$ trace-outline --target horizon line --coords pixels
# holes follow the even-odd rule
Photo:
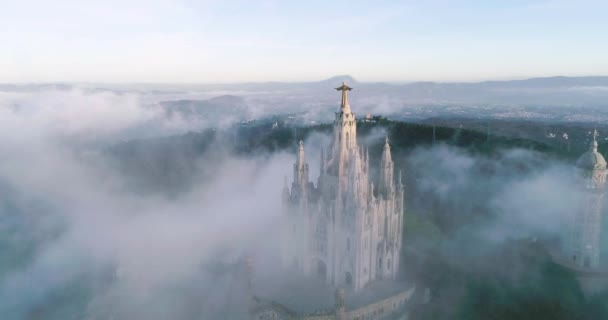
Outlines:
[[[338,75],[327,78],[323,78],[318,80],[276,80],[254,81],[234,81],[206,82],[202,81],[198,82],[175,82],[153,81],[126,81],[122,82],[118,81],[65,81],[61,80],[53,81],[18,81],[8,82],[0,81],[0,85],[95,85],[181,85],[185,86],[206,85],[236,85],[269,84],[277,83],[282,84],[304,84],[317,83],[329,81],[335,78],[351,78],[352,83],[373,84],[405,85],[409,84],[420,83],[455,84],[474,84],[492,82],[499,82],[522,81],[537,79],[568,78],[597,78],[608,77],[608,75],[579,75],[569,76],[563,75],[541,76],[518,77],[498,78],[482,80],[469,80],[453,81],[431,80],[392,80],[362,81],[350,75]]]

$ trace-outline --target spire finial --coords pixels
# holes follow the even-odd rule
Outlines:
[[[388,147],[389,147],[389,139],[387,134],[385,137],[385,148]]]
[[[598,135],[597,129],[594,129],[593,134],[593,139],[591,145],[591,147],[592,151],[597,152],[598,145],[597,138],[599,134]]]

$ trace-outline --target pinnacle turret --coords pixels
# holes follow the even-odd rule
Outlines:
[[[386,136],[385,141],[385,143],[382,156],[382,163],[385,164],[392,163],[389,140],[388,136]]]
[[[593,135],[593,139],[590,145],[590,147],[591,151],[596,152],[597,152],[598,144],[597,139],[598,133],[596,129],[594,129]]]
[[[302,192],[305,192],[306,185],[307,185],[309,180],[308,169],[308,165],[305,159],[305,154],[303,141],[299,141],[298,154],[296,161],[294,165],[294,183],[300,186]]]
[[[297,163],[299,167],[303,166],[305,163],[305,156],[303,142],[301,139],[299,142],[298,155],[297,159]]]
[[[386,137],[380,167],[380,177],[379,190],[381,194],[388,195],[393,191],[394,187],[393,165],[388,137]]]

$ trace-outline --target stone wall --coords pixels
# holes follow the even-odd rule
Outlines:
[[[397,313],[406,311],[406,305],[415,291],[415,287],[414,287],[406,291],[369,305],[350,311],[346,312],[346,319],[351,320],[369,320],[381,319],[393,315]]]
[[[346,311],[344,315],[344,320],[377,320],[400,314],[407,312],[407,304],[416,290],[414,286],[413,288],[390,297],[379,301],[350,311]],[[289,319],[308,320],[338,320],[335,311],[331,310],[314,314],[298,315],[286,309],[282,306],[273,302],[268,303],[263,303],[253,310],[251,320],[285,320]],[[262,302],[258,299],[258,303]]]

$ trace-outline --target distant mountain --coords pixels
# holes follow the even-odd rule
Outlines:
[[[359,88],[372,88],[379,91],[388,92],[405,92],[416,95],[422,94],[432,96],[438,94],[458,93],[462,91],[504,90],[521,89],[527,90],[536,89],[592,88],[608,88],[608,76],[592,76],[570,77],[562,76],[533,78],[517,80],[471,82],[442,82],[422,81],[400,84],[381,82],[371,82],[359,81],[350,75],[338,75],[318,81],[300,82],[265,82],[221,84],[183,85],[140,84],[110,85],[84,85],[57,83],[19,84],[0,84],[0,91],[31,91],[55,89],[60,90],[67,90],[76,86],[84,88],[122,92],[126,90],[143,93],[178,93],[182,90],[188,90],[201,91],[227,89],[257,90],[318,89],[338,85],[344,82],[355,85]],[[235,95],[227,95],[221,99],[236,99]]]
[[[248,121],[272,114],[303,113],[302,122],[307,123],[321,122],[331,118],[340,97],[333,89],[345,81],[354,89],[350,94],[350,102],[360,114],[368,113],[387,116],[393,119],[426,119],[438,117],[459,117],[496,119],[531,119],[547,121],[573,122],[608,121],[608,76],[570,77],[550,77],[503,81],[465,82],[417,82],[397,84],[393,83],[360,82],[350,75],[338,75],[321,81],[307,82],[277,82],[201,86],[198,90],[225,93],[232,91],[233,95],[221,95],[207,100],[187,99],[166,101],[162,102],[168,115],[179,114],[183,116],[215,121],[227,120]]]
[[[608,76],[590,76],[570,77],[564,76],[542,77],[514,80],[498,80],[475,82],[446,82],[424,81],[419,81],[402,84],[391,84],[383,82],[361,82],[349,75],[338,75],[316,82],[327,83],[340,83],[344,81],[351,83],[356,83],[364,85],[368,85],[372,84],[377,85],[404,87],[439,87],[444,86],[467,87],[557,87],[590,86],[608,86]]]
[[[528,88],[533,87],[591,87],[608,86],[608,76],[596,76],[574,77],[557,76],[555,77],[545,77],[506,81],[488,81],[478,83],[481,85],[485,85],[507,87],[524,87]]]
[[[542,103],[546,97],[549,102],[564,102],[564,96],[569,104],[568,98],[574,95],[578,99],[581,90],[602,90],[608,93],[608,76],[566,77],[561,76],[555,77],[534,78],[518,80],[471,82],[414,82],[402,84],[375,82],[362,82],[349,75],[338,75],[324,80],[309,82],[279,82],[232,84],[223,87],[248,90],[280,91],[291,90],[302,93],[308,91],[323,94],[332,94],[328,87],[333,87],[345,82],[352,84],[357,91],[365,92],[367,96],[376,94],[401,97],[414,102],[442,103],[479,102],[491,102],[495,98],[501,98],[495,102],[503,103],[507,100],[514,98],[513,103]],[[520,90],[526,97],[516,94]]]
[[[338,75],[321,81],[319,81],[323,83],[340,84],[343,82],[352,83],[350,84],[358,83],[358,81],[353,77],[349,75]]]
[[[28,85],[0,84],[0,91],[28,91],[86,90],[92,92],[132,93],[142,96],[142,101],[154,107],[159,106],[167,117],[184,122],[193,122],[192,127],[247,122],[278,114],[295,114],[302,115],[296,120],[305,123],[313,123],[327,121],[332,118],[340,98],[334,89],[345,81],[354,89],[349,95],[349,100],[355,111],[364,114],[382,115],[396,119],[416,120],[443,117],[502,119],[532,119],[546,121],[575,122],[608,122],[608,76],[563,77],[543,77],[518,80],[471,82],[421,82],[399,83],[363,82],[346,73],[318,81],[300,82],[281,82],[214,84],[132,84],[128,85],[86,84],[32,84]]]

